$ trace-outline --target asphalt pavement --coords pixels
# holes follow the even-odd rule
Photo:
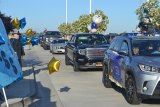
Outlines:
[[[38,59],[38,61],[34,61],[40,63],[39,65],[35,64],[34,67],[38,66],[41,70],[40,71],[40,77],[39,80],[42,84],[47,78],[48,83],[49,84],[45,86],[49,88],[50,90],[50,88],[54,89],[50,92],[54,94],[58,100],[57,99],[56,104],[57,102],[61,105],[59,106],[68,107],[105,107],[109,106],[116,107],[128,107],[132,106],[133,107],[132,105],[128,104],[124,96],[124,90],[118,87],[110,88],[108,89],[103,86],[102,81],[102,69],[98,70],[92,69],[86,70],[79,72],[74,72],[72,66],[66,66],[64,62],[64,54],[52,54],[47,50],[43,50],[43,48],[39,46],[36,46],[32,48],[32,54],[34,54],[34,60]],[[49,75],[47,68],[47,65],[49,61],[50,61],[53,56],[57,59],[61,60],[61,63],[59,72]],[[138,105],[135,105],[135,107],[151,107],[149,106],[155,107],[159,107],[160,103],[160,100],[144,100],[142,104]],[[50,99],[54,99],[50,94]],[[46,75],[42,78],[41,76],[44,75]]]

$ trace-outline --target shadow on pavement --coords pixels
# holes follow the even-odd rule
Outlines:
[[[50,99],[52,98],[51,91],[49,88],[42,86],[43,85],[39,82],[37,82],[37,92],[35,96],[34,95],[33,100],[32,104],[31,104],[27,107],[57,107],[57,103],[56,105],[57,102],[55,100],[57,99]]]
[[[142,104],[160,104],[160,99],[144,99],[142,102]],[[117,86],[115,85],[117,84],[112,83],[112,86],[114,90],[122,94],[125,99],[126,99],[125,91],[124,89]],[[128,100],[126,100],[126,101],[127,101]]]
[[[61,90],[58,91],[63,92],[67,92],[72,88],[70,88],[67,86],[64,87],[59,89]]]

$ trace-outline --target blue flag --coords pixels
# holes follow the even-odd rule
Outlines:
[[[12,83],[18,79],[23,78],[22,71],[19,63],[18,60],[17,56],[14,51],[11,45],[7,35],[3,24],[1,18],[0,20],[0,34],[2,38],[3,38],[5,43],[0,45],[0,88],[4,87]]]

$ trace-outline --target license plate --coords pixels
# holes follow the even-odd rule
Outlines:
[[[102,63],[101,62],[97,62],[96,65],[97,67],[102,66]]]

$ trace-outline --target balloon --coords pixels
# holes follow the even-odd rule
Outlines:
[[[27,38],[29,38],[25,35],[21,35],[23,36],[20,36],[20,40],[22,44],[22,46],[25,46],[27,43]]]
[[[94,23],[99,24],[102,22],[102,16],[100,15],[94,15],[92,19]]]
[[[58,60],[53,57],[50,61],[48,65],[49,74],[51,74],[55,72],[58,72],[59,70],[60,64],[60,60]]]
[[[12,22],[13,27],[17,29],[21,28],[20,27],[20,23],[18,19],[19,18],[15,18]]]
[[[31,44],[31,42],[30,38],[27,38],[27,39],[26,43],[29,44]]]
[[[24,18],[23,17],[20,21],[20,28],[23,29],[25,27],[26,23],[26,19]]]
[[[35,37],[33,37],[30,42],[31,42],[32,46],[37,45],[38,45],[39,39]]]
[[[92,22],[91,27],[91,29],[97,29],[97,24],[94,22]]]
[[[0,45],[5,44],[5,41],[1,34],[0,35]]]
[[[26,32],[26,35],[31,35],[32,33],[32,29],[28,29]]]

